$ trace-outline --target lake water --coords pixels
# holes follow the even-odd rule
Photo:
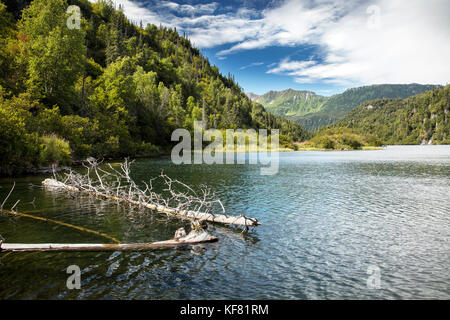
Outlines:
[[[210,232],[220,238],[217,243],[149,252],[0,253],[0,299],[272,299],[450,299],[450,146],[392,146],[380,151],[316,152],[280,153],[280,170],[276,176],[261,176],[258,165],[173,165],[169,158],[140,160],[133,165],[134,178],[139,181],[159,174],[162,169],[167,174],[191,185],[208,184],[224,202],[228,214],[256,217],[264,224],[245,236],[237,229],[215,225]],[[17,199],[22,199],[16,210],[55,219],[103,232],[124,242],[146,242],[171,239],[177,227],[188,226],[187,222],[149,211],[140,213],[114,203],[81,197],[72,197],[64,192],[52,192],[42,189],[40,183],[47,175],[0,180],[0,203],[15,180],[16,189],[5,207],[10,208]],[[0,219],[0,233],[9,243],[97,243],[107,241],[100,237],[58,225],[1,214]],[[81,290],[66,289],[68,265],[78,265],[81,269]],[[378,278],[380,283],[368,281]]]

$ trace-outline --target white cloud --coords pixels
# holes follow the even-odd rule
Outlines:
[[[202,14],[210,14],[214,13],[218,6],[218,3],[214,2],[206,4],[191,5],[185,4],[181,5],[177,3],[168,1],[162,1],[159,5],[159,6],[166,7],[174,11],[176,11],[183,14],[195,15]]]
[[[117,8],[120,4],[121,5],[125,14],[131,21],[138,22],[142,21],[144,24],[151,23],[158,25],[162,24],[167,25],[163,18],[158,15],[157,13],[140,6],[134,2],[129,0],[113,0]],[[96,0],[89,0],[90,2],[95,3],[98,1]]]
[[[258,28],[249,30],[249,26],[245,24],[240,32],[245,35],[245,40],[235,45],[228,49],[221,51],[218,55],[224,55],[241,50],[258,49],[276,45],[279,46],[292,46],[307,43],[316,35],[320,34],[321,26],[332,21],[342,8],[338,7],[333,3],[320,1],[315,7],[309,7],[307,1],[293,0],[287,0],[280,6],[276,8],[269,8],[263,11],[261,19],[252,21]]]
[[[231,47],[220,52],[218,58],[222,59],[228,55],[243,50],[261,49],[270,46],[290,46],[313,45],[320,48],[320,57],[304,61],[294,61],[286,57],[267,72],[289,75],[300,83],[370,84],[379,83],[448,83],[450,76],[450,66],[448,60],[450,53],[450,20],[448,16],[450,9],[450,1],[446,0],[360,0],[356,2],[341,0],[288,0],[276,2],[276,6],[269,7],[260,12],[243,8],[238,10],[218,13],[219,4],[215,2],[197,5],[181,5],[171,1],[161,2],[158,8],[143,8],[128,0],[115,0],[116,4],[124,4],[124,11],[131,20],[170,26],[187,33],[195,46],[202,48],[209,48],[231,43]],[[164,13],[157,11],[165,7]]]
[[[253,62],[253,63],[241,67],[240,70],[244,70],[248,68],[259,66],[263,65],[265,63],[261,62]]]
[[[272,45],[293,46],[307,41],[310,35],[317,33],[319,25],[333,17],[339,8],[327,1],[319,1],[319,5],[308,8],[308,0],[290,0],[283,2],[281,6],[266,9],[260,12],[242,7],[237,10],[218,14],[214,14],[220,5],[216,2],[192,5],[181,4],[171,1],[160,1],[157,6],[150,9],[139,5],[135,2],[128,0],[112,0],[118,5],[122,5],[125,13],[129,19],[146,23],[161,24],[167,26],[174,27],[187,33],[194,44],[201,48],[211,48],[219,45],[237,43],[236,45],[227,50],[223,51],[220,55],[242,50],[261,48]]]
[[[256,37],[259,29],[260,23],[254,19],[259,13],[243,8],[231,13],[213,15],[219,6],[217,2],[205,4],[187,5],[185,4],[181,5],[172,1],[163,1],[151,9],[141,6],[134,2],[129,0],[113,0],[116,6],[123,5],[124,12],[129,19],[136,22],[142,21],[144,25],[148,23],[170,27],[176,27],[178,30],[186,32],[194,45],[200,48],[209,48],[224,44],[240,42],[252,37]],[[97,0],[88,0],[91,2],[97,2]]]
[[[450,66],[448,60],[450,53],[450,23],[447,15],[450,11],[450,2],[446,0],[432,0],[428,1],[414,0],[407,1],[397,0],[380,0],[373,3],[379,10],[379,17],[374,17],[375,10],[368,10],[372,14],[367,14],[365,5],[351,12],[322,28],[320,36],[314,38],[311,42],[320,46],[324,54],[323,60],[313,62],[282,60],[279,65],[267,72],[287,74],[294,77],[297,82],[302,83],[320,82],[344,84],[409,83],[413,82],[424,83],[448,83],[450,78]],[[378,20],[379,24],[373,23]]]
[[[207,15],[213,14],[219,5],[217,2],[213,2],[206,4],[201,4],[193,5],[183,4],[181,5],[175,2],[167,1],[160,1],[154,8],[150,9],[131,0],[113,0],[117,8],[120,4],[121,5],[126,16],[132,21],[138,22],[141,21],[145,24],[149,23],[157,25],[163,25],[169,27],[174,27],[181,28],[182,24],[190,21],[192,22],[196,16]],[[98,1],[96,0],[88,0],[94,4]],[[174,13],[184,16],[180,18],[174,14]],[[215,16],[211,15],[208,20]]]
[[[287,57],[280,62],[276,68],[271,69],[266,73],[282,73],[286,72],[291,75],[297,75],[296,71],[298,70],[302,70],[306,68],[316,64],[317,63],[311,60],[305,61],[290,61]]]

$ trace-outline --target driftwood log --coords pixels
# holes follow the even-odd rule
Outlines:
[[[44,180],[43,185],[47,187],[66,190],[74,192],[80,192],[105,199],[109,199],[130,204],[135,206],[144,207],[164,213],[195,220],[205,221],[242,226],[246,229],[260,225],[257,219],[244,216],[228,216],[221,201],[217,199],[214,192],[208,187],[202,184],[197,192],[187,185],[162,173],[158,176],[151,179],[147,182],[141,180],[143,187],[140,187],[131,177],[131,163],[126,158],[118,170],[108,163],[102,166],[93,158],[88,158],[82,164],[88,171],[84,174],[75,172],[70,169],[59,179],[54,173],[54,178]],[[163,188],[160,192],[154,192],[154,185],[160,183]],[[219,215],[216,211],[222,211]]]
[[[177,230],[174,238],[169,240],[149,243],[117,244],[60,244],[56,243],[38,244],[0,243],[0,252],[5,252],[44,251],[140,251],[160,249],[170,248],[185,245],[191,245],[218,241],[217,237],[210,235],[207,231],[194,229],[187,235],[183,228]]]
[[[80,192],[96,196],[100,198],[109,199],[120,202],[123,202],[138,206],[142,206],[154,210],[168,214],[179,216],[190,219],[201,220],[212,222],[242,226],[246,227],[246,228],[260,225],[259,221],[254,218],[250,218],[243,216],[229,216],[221,214],[217,214],[201,212],[190,210],[172,208],[157,204],[149,203],[142,201],[138,201],[115,196],[113,195],[87,190],[83,190],[79,188],[68,185],[55,179],[48,178],[41,183],[46,187],[76,192]]]

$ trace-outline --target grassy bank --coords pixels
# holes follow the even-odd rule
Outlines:
[[[381,140],[375,136],[370,134],[362,134],[355,130],[348,128],[333,128],[320,131],[310,140],[299,143],[295,143],[295,150],[300,151],[312,151],[347,150],[379,150],[383,144]]]

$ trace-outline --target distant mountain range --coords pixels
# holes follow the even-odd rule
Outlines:
[[[345,92],[328,97],[318,95],[310,91],[300,91],[289,89],[282,91],[270,91],[262,95],[258,95],[251,93],[246,93],[250,99],[263,105],[266,110],[278,116],[292,120],[300,124],[310,130],[316,130],[322,127],[330,124],[342,118],[351,110],[366,101],[375,99],[390,98],[399,98],[403,99],[421,93],[439,86],[431,85],[409,84],[381,84],[348,89]]]

